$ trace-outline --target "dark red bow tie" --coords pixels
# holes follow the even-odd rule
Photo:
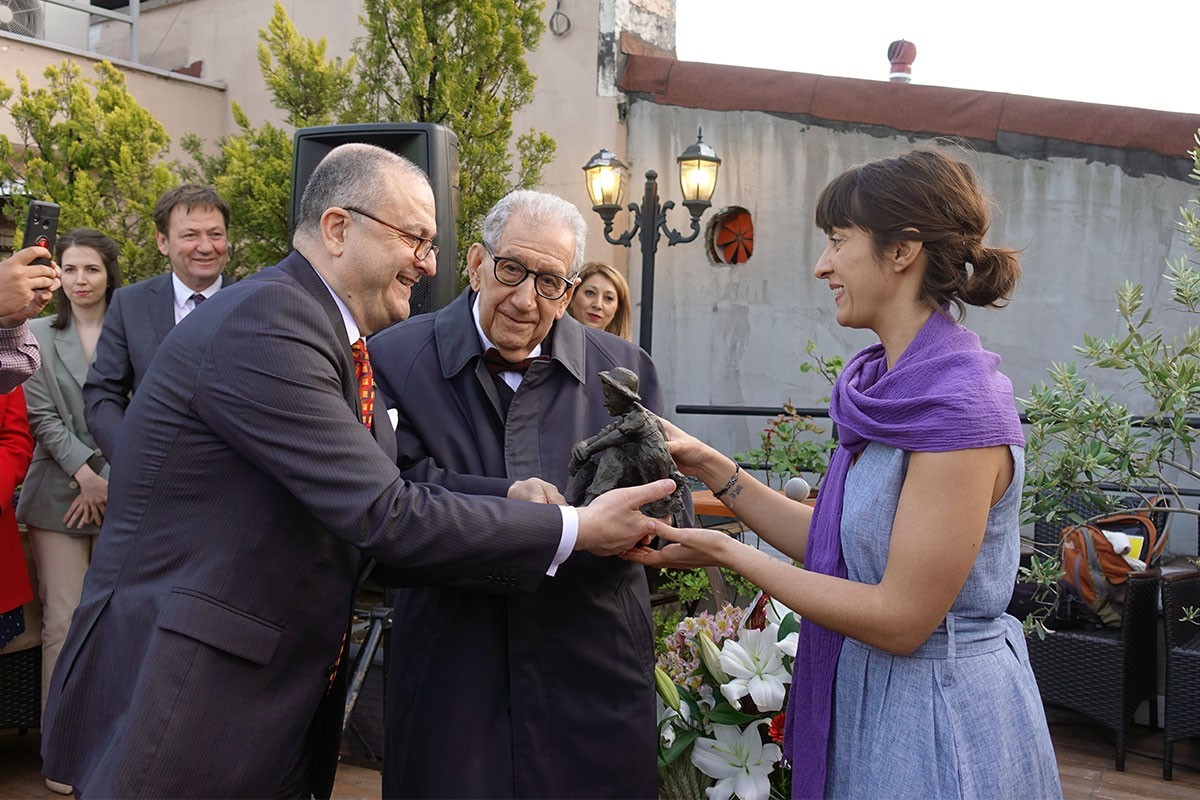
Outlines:
[[[494,348],[489,348],[483,355],[482,359],[490,374],[495,375],[502,372],[511,371],[523,373],[527,371],[530,365],[536,361],[547,361],[551,357],[547,355],[527,358],[516,362],[507,360]]]

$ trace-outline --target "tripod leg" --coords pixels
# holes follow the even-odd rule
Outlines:
[[[343,720],[343,732],[347,728],[355,705],[361,692],[367,672],[373,661],[375,654],[378,649],[387,620],[386,615],[379,615],[372,612],[372,619],[367,639],[363,645],[355,665],[355,669],[348,688],[345,710]]]

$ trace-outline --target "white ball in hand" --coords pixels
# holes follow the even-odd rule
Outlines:
[[[811,488],[807,481],[801,477],[797,476],[789,479],[784,486],[784,493],[788,498],[799,502],[808,498],[811,492]]]

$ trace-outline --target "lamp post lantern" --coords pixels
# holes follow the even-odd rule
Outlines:
[[[655,260],[660,233],[666,236],[668,246],[690,242],[696,239],[700,231],[700,218],[710,206],[721,161],[711,146],[703,142],[701,131],[696,142],[688,147],[677,159],[683,203],[691,215],[691,233],[685,236],[667,225],[667,212],[676,206],[672,200],[660,203],[656,171],[650,170],[645,173],[646,180],[641,204],[631,203],[627,207],[633,218],[633,227],[616,237],[612,235],[616,213],[620,210],[629,170],[614,153],[603,148],[584,165],[587,189],[595,211],[605,221],[604,237],[611,244],[630,247],[634,236],[638,236],[642,252],[642,282],[639,344],[648,354],[651,350],[652,334]]]

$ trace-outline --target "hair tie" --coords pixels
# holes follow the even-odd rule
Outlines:
[[[967,274],[967,279],[970,280],[973,276],[975,268],[972,262],[968,261],[964,261],[964,268]]]

